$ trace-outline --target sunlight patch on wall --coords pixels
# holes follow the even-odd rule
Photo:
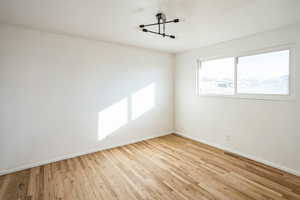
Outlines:
[[[131,96],[131,106],[132,110],[131,114],[131,119],[134,120],[136,119],[148,111],[152,109],[155,105],[155,84],[153,83],[138,91]]]
[[[130,122],[130,120],[134,120],[138,118],[155,107],[155,83],[151,83],[151,84],[143,88],[129,96],[114,104],[105,109],[98,113],[98,140],[102,140],[106,138],[106,137],[119,129]]]
[[[100,112],[99,111],[98,122],[98,140],[102,140],[110,134],[123,126],[128,123],[128,100],[129,99],[125,98],[120,101]]]

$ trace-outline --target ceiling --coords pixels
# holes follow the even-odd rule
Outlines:
[[[281,27],[290,24],[298,23],[300,20],[300,0],[62,0],[0,0],[0,23],[15,24],[46,31],[90,38],[96,40],[107,41],[172,52],[178,52],[190,49],[217,43]],[[138,28],[139,24],[151,23],[155,21],[155,14],[159,11],[164,11],[169,19],[178,18],[183,19],[180,23],[167,25],[167,31],[171,34],[175,34],[177,38],[175,40],[141,32]]]

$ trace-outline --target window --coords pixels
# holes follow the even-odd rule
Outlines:
[[[204,62],[200,65],[199,82],[199,89],[201,94],[228,94],[226,95],[234,94],[234,72],[235,64],[234,66],[235,59],[233,58],[224,58],[226,59],[221,59],[208,61]]]
[[[235,57],[231,57],[220,59],[204,61],[199,62],[198,71],[198,91],[200,95],[226,95],[230,96],[257,95],[271,96],[278,95],[290,95],[290,50],[282,50],[278,51],[247,56]]]
[[[237,79],[238,77],[237,86],[237,93],[254,94],[270,94],[289,95],[289,50],[284,51],[274,52],[251,56],[241,57],[238,59],[237,72]]]

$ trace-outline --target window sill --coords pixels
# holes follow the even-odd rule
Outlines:
[[[221,95],[215,94],[199,94],[196,96],[200,97],[209,98],[221,98],[238,99],[252,100],[267,101],[295,101],[296,99],[295,95],[266,95],[250,94],[252,95],[245,94],[229,95],[225,95],[219,94]]]

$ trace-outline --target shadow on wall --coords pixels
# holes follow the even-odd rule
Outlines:
[[[98,139],[99,141],[104,139],[108,136],[130,122],[137,119],[147,112],[155,107],[155,83],[152,83],[138,91],[110,106],[98,113]]]

